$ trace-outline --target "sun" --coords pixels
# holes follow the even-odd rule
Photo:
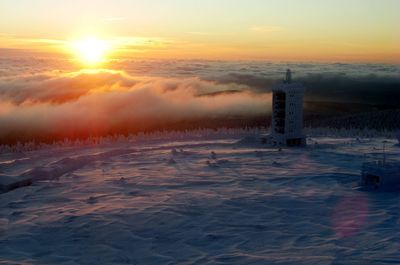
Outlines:
[[[95,38],[87,38],[81,40],[73,41],[71,45],[73,50],[78,58],[83,63],[88,66],[92,66],[97,65],[104,62],[107,53],[110,49],[110,46],[107,41]]]

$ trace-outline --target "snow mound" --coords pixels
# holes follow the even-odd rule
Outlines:
[[[12,176],[8,175],[0,174],[0,192],[5,192],[22,187],[28,186],[32,184],[32,178],[31,178],[28,176]]]
[[[255,135],[249,135],[251,136],[246,136],[236,142],[236,145],[241,146],[249,145],[254,146],[263,146],[262,142],[260,138],[261,137],[259,137]]]
[[[18,176],[0,175],[0,192],[6,192],[18,188],[31,185],[35,182],[40,181],[44,181],[53,180],[58,178],[68,173],[71,173],[93,162],[100,160],[105,160],[115,156],[133,153],[133,150],[128,149],[126,150],[114,150],[95,154],[79,156],[74,158],[70,157],[63,158],[46,166],[39,166],[27,171],[22,174]]]
[[[0,194],[0,257],[7,264],[243,264],[397,264],[400,259],[400,244],[398,232],[400,194],[396,192],[387,193],[361,192],[353,189],[353,183],[359,180],[364,153],[371,153],[381,157],[382,139],[369,139],[313,137],[318,146],[312,145],[306,148],[286,148],[280,151],[262,145],[236,144],[242,136],[236,138],[216,139],[174,139],[137,142],[123,142],[111,145],[80,148],[43,149],[25,153],[0,154],[0,180],[5,191],[14,185],[14,190]],[[399,158],[399,148],[394,146],[396,140],[387,138],[386,153],[387,159]],[[34,185],[17,189],[15,179],[31,181]]]

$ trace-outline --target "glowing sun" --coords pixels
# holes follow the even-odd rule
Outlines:
[[[86,39],[79,40],[72,42],[72,47],[77,56],[84,64],[89,65],[95,65],[100,63],[104,61],[106,54],[110,49],[110,45],[106,41],[94,38],[88,38]]]

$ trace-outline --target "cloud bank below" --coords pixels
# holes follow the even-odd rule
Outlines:
[[[338,115],[385,109],[400,109],[398,99],[400,95],[399,65],[376,64],[312,63],[280,63],[241,61],[237,62],[196,60],[116,60],[109,63],[108,70],[78,70],[74,64],[67,60],[53,58],[29,57],[24,55],[10,58],[3,58],[0,67],[0,142],[5,143],[35,139],[41,140],[83,137],[90,135],[97,135],[165,129],[228,126],[268,126],[271,104],[271,89],[276,82],[280,82],[287,68],[294,70],[294,79],[303,83],[306,87],[306,120],[313,117],[324,118]]]
[[[66,73],[50,72],[46,73],[4,78],[0,80],[0,123],[2,127],[0,134],[0,139],[4,142],[33,139],[61,139],[67,137],[86,137],[84,136],[132,132],[154,128],[179,121],[237,116],[243,117],[258,115],[266,115],[270,109],[270,93],[261,94],[252,92],[248,86],[237,84],[221,84],[211,81],[205,81],[198,78],[135,77],[122,71],[101,70],[99,71],[82,71]]]

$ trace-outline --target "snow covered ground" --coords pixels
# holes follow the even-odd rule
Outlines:
[[[325,138],[320,137],[308,139],[308,147],[304,149],[285,149],[270,148],[252,143],[251,139],[237,143],[240,137],[233,135],[222,138],[164,139],[140,139],[80,147],[73,146],[44,149],[29,152],[0,154],[0,178],[3,183],[15,178],[25,178],[31,185],[0,194],[0,264],[395,264],[400,264],[400,192],[362,192],[351,189],[359,177],[361,163],[365,152],[380,157],[383,139]],[[388,158],[399,159],[400,149],[394,140],[387,139],[386,148]]]

